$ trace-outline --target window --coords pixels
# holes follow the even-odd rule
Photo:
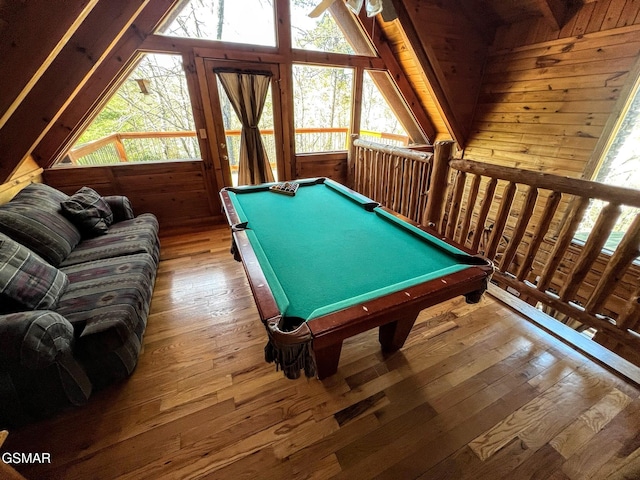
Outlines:
[[[247,44],[267,46],[276,46],[275,26],[273,0],[183,0],[174,11],[174,15],[170,16],[159,29],[157,33],[178,37],[197,38]]]
[[[640,190],[640,80],[635,87],[635,91],[606,151],[601,164],[595,175],[594,180],[602,183]],[[612,251],[616,248],[636,215],[640,213],[637,209],[630,207],[623,207],[623,210],[606,243],[605,248]],[[603,206],[603,201],[593,201],[586,213],[576,235],[576,240],[585,241],[593,228],[598,215]]]
[[[400,146],[407,146],[409,139],[407,133],[400,123],[396,115],[381,92],[378,86],[378,82],[381,76],[387,76],[387,72],[373,72],[365,71],[363,78],[363,87],[361,113],[360,138],[374,142]],[[389,81],[384,84],[390,85]]]
[[[347,149],[351,110],[351,98],[353,79],[353,70],[348,68],[321,67],[301,65],[293,65],[294,120],[295,124],[295,144],[297,153],[322,152]]]
[[[200,159],[201,155],[198,144],[189,94],[180,56],[172,55],[149,54],[143,57],[135,69],[120,87],[66,155],[57,165],[75,165],[80,166],[189,159]]]
[[[291,0],[290,8],[291,12],[292,44],[293,48],[326,52],[335,53],[349,54],[353,55],[355,52],[344,36],[328,9],[323,12],[322,15],[316,18],[311,18],[307,15],[316,7],[320,0]]]

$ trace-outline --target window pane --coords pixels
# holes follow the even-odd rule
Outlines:
[[[273,0],[188,0],[179,3],[174,11],[177,15],[170,16],[168,20],[159,28],[157,33],[179,37],[198,38],[248,44],[268,46],[276,46]]]
[[[79,165],[116,164],[124,162],[145,162],[201,158],[187,86],[180,56],[149,54],[144,57],[129,77],[121,86],[67,154],[58,165]]]
[[[370,72],[365,71],[363,78],[363,89],[361,113],[360,138],[374,142],[400,146],[406,146],[410,140],[407,133],[400,123],[397,117],[389,105],[376,84],[375,79]],[[376,75],[388,75],[385,73],[376,71]]]
[[[296,147],[296,152],[301,153],[343,150],[348,149],[348,138],[351,110],[351,97],[353,77],[353,69],[293,65],[294,112]]]
[[[640,88],[637,88],[635,94],[608,150],[594,180],[607,184],[640,190],[640,151],[638,147],[640,143]],[[623,205],[622,212],[611,233],[604,248],[614,251],[636,215],[640,214],[639,209]],[[582,241],[586,241],[594,226],[601,209],[605,206],[602,201],[592,200],[580,226],[575,238]]]
[[[291,12],[292,44],[293,48],[334,53],[351,54],[355,54],[354,50],[347,41],[329,11],[325,10],[322,15],[316,18],[311,18],[307,15],[316,7],[320,0],[291,0]]]

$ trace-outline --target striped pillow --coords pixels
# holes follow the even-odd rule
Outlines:
[[[62,213],[67,218],[86,236],[93,236],[107,233],[109,227],[113,222],[113,214],[111,209],[101,196],[94,190],[88,187],[83,187],[66,200],[61,202]]]
[[[3,303],[7,302],[18,303],[29,309],[50,309],[56,306],[60,296],[66,289],[69,283],[68,277],[65,273],[50,265],[37,255],[5,235],[0,234],[0,297]]]
[[[61,202],[68,199],[67,195],[45,184],[33,183],[23,189],[9,202],[0,206],[0,232],[10,237],[22,245],[28,248],[56,267],[68,256],[81,239],[80,233],[74,225],[61,214]]]

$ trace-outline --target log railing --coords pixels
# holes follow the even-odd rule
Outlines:
[[[498,267],[493,282],[575,328],[590,334],[596,341],[640,366],[640,263],[636,260],[640,254],[640,193],[636,190],[610,186],[605,184],[471,161],[450,158],[451,145],[438,143],[425,180],[411,169],[400,169],[401,159],[416,152],[393,148],[391,153],[370,143],[360,148],[355,141],[355,188],[391,208],[405,205],[389,193],[401,188],[401,198],[420,198],[424,214],[417,220],[435,229],[442,235],[492,259]],[[633,210],[626,232],[613,253],[602,252],[622,208]],[[595,214],[597,219],[585,243],[574,239],[587,209],[593,215],[593,199],[604,205]],[[404,172],[400,183],[396,171]]]
[[[353,142],[354,148],[354,185],[355,189],[372,199],[415,221],[421,221],[426,207],[426,200],[432,172],[433,154],[428,152],[420,152],[407,149],[379,144],[356,138]]]
[[[543,303],[551,313],[560,312],[566,323],[571,323],[580,330],[593,329],[599,342],[611,346],[612,342],[635,349],[640,346],[638,301],[640,290],[636,268],[631,268],[640,252],[640,193],[636,190],[616,187],[589,181],[493,165],[467,160],[452,160],[449,165],[455,175],[445,214],[432,221],[442,234],[495,260],[498,271],[494,278],[501,284],[516,291],[531,303]],[[610,235],[623,207],[635,209],[635,216],[613,254],[603,254],[603,247]],[[576,233],[592,200],[600,200],[605,204],[597,213],[597,219],[584,245],[575,244]],[[628,270],[631,278],[623,278]],[[481,196],[479,187],[485,185]]]

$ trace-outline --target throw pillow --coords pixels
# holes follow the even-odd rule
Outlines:
[[[88,236],[93,236],[107,233],[109,227],[113,222],[113,214],[111,209],[101,196],[94,190],[88,187],[83,187],[73,195],[61,203],[62,213],[71,221],[75,224],[82,233]]]
[[[0,234],[0,293],[3,298],[3,304],[5,298],[12,302],[17,302],[29,309],[50,309],[56,306],[60,296],[66,289],[69,283],[68,277],[65,273],[50,265],[37,255],[5,235]]]
[[[24,188],[9,202],[0,206],[0,233],[7,235],[32,251],[54,266],[59,265],[71,252],[81,239],[81,235],[77,228],[66,218],[61,213],[61,202],[68,199],[67,195],[45,184],[33,183]]]

